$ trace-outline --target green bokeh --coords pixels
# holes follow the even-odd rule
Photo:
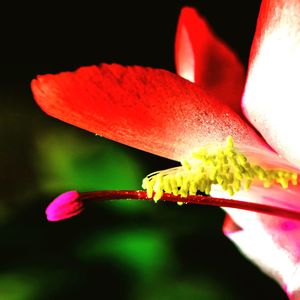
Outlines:
[[[7,300],[30,300],[34,299],[41,289],[38,282],[27,274],[23,274],[20,271],[16,273],[8,273],[0,275],[0,299]]]
[[[124,146],[97,136],[90,134],[80,134],[79,130],[66,129],[60,129],[39,135],[37,139],[37,148],[38,156],[36,164],[38,172],[39,185],[43,193],[60,193],[67,190],[87,191],[116,189],[120,190],[125,189],[140,189],[142,179],[144,175],[141,167],[137,159],[128,152]],[[146,208],[145,204],[136,201],[129,203],[125,201],[113,201],[108,204],[112,209],[117,209],[124,212],[136,212]]]
[[[157,230],[151,229],[138,229],[136,228],[131,230],[123,230],[115,232],[108,232],[104,234],[95,235],[94,237],[90,237],[87,241],[82,243],[78,252],[79,256],[91,260],[102,260],[105,256],[123,265],[124,269],[128,269],[135,282],[138,281],[153,281],[156,277],[166,273],[175,263],[174,258],[171,252],[170,245],[165,235]]]
[[[87,134],[81,135],[73,130],[57,130],[55,131],[38,137],[37,142],[40,156],[37,163],[40,173],[40,184],[44,191],[48,192],[59,191],[72,188],[80,190],[119,189],[135,189],[140,188],[142,175],[141,169],[136,159],[124,151],[123,147],[115,143],[91,134]]]
[[[206,278],[197,277],[189,278],[185,278],[175,277],[171,275],[171,276],[157,280],[151,288],[142,290],[136,294],[135,299],[152,300],[162,299],[163,300],[180,300],[184,299],[207,300],[228,300],[232,299],[232,294],[212,279]]]

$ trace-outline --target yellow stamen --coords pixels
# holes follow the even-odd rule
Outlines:
[[[219,185],[231,196],[242,189],[246,191],[250,189],[253,182],[261,182],[262,187],[268,188],[276,183],[280,184],[283,189],[287,189],[290,182],[293,186],[298,184],[298,173],[288,171],[281,169],[266,169],[261,166],[250,163],[245,155],[238,150],[234,144],[233,137],[228,136],[225,144],[214,148],[210,147],[202,147],[197,151],[192,153],[191,157],[182,161],[182,166],[162,171],[152,173],[146,177],[143,181],[142,187],[147,190],[147,197],[152,198],[155,191],[154,200],[156,203],[162,196],[164,192],[185,197],[189,195],[195,195],[199,192],[209,195],[213,185]]]

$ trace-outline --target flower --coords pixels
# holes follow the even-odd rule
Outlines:
[[[297,72],[300,68],[300,0],[264,0],[262,3],[251,53],[246,85],[244,70],[236,55],[218,38],[213,34],[206,22],[193,8],[184,8],[180,15],[176,37],[175,57],[178,76],[164,70],[136,66],[126,67],[117,64],[83,67],[74,72],[65,72],[55,75],[43,75],[32,81],[32,90],[36,101],[47,114],[107,138],[171,159],[182,161],[182,167],[151,174],[143,181],[149,197],[155,192],[156,199],[165,198],[164,191],[175,195],[179,190],[184,202],[189,201],[199,190],[214,197],[245,201],[254,205],[268,205],[300,212],[300,189],[297,175],[300,167],[300,155],[298,134],[299,122],[299,95]],[[244,254],[281,285],[292,299],[300,299],[300,223],[294,220],[229,208],[224,208],[228,214],[224,224],[224,232]],[[80,194],[73,191],[72,197],[63,197],[67,218],[81,211],[84,199],[98,197],[95,193]],[[58,210],[54,211],[53,219],[65,218]],[[60,207],[60,199],[56,198],[54,208]],[[77,209],[65,207],[68,201]],[[195,179],[199,171],[203,177]],[[138,192],[137,198],[145,195]],[[205,185],[201,186],[204,177]]]

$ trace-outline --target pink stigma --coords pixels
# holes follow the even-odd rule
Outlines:
[[[84,208],[83,202],[79,199],[80,195],[77,191],[72,190],[74,191],[69,191],[62,194],[55,198],[49,205],[46,210],[46,214],[48,222],[49,221],[58,221],[72,217],[80,213],[81,213]]]

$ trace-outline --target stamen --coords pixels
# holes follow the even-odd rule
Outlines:
[[[218,185],[231,196],[241,190],[248,191],[253,183],[258,184],[265,188],[269,188],[275,184],[280,184],[283,189],[287,189],[289,184],[298,185],[298,173],[280,169],[268,169],[256,164],[251,163],[245,155],[235,147],[233,137],[227,137],[225,145],[221,145],[216,147],[210,146],[201,148],[197,151],[193,152],[191,156],[181,162],[182,166],[162,171],[155,172],[150,174],[143,180],[142,187],[147,190],[147,196],[151,198],[154,194],[154,201],[156,202],[162,197],[163,193],[170,193],[184,197],[195,195],[198,193],[203,193],[209,195],[214,185]]]

